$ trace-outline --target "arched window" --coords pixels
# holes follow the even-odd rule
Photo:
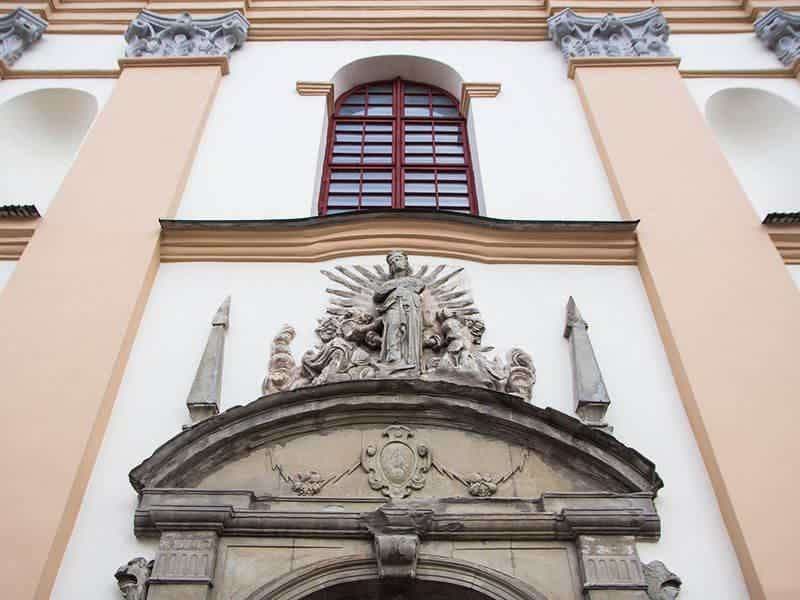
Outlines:
[[[320,214],[331,214],[345,211],[396,208],[426,208],[477,214],[477,203],[465,121],[453,96],[443,90],[432,86],[397,79],[357,86],[339,98],[330,125],[324,172],[320,195]]]

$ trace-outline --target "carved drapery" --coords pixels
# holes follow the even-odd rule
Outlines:
[[[47,26],[47,22],[35,15],[25,8],[18,8],[10,13],[0,17],[0,61],[10,66],[19,59],[25,50],[33,43],[41,38]]]
[[[588,17],[576,14],[570,9],[566,9],[548,19],[548,29],[551,37],[567,59],[578,57],[608,57],[673,56],[667,43],[669,35],[669,26],[666,19],[658,8],[654,7],[638,13],[622,17],[610,14],[600,17]]]
[[[229,56],[233,50],[242,46],[246,39],[249,23],[239,11],[233,11],[220,17],[204,19],[195,19],[188,13],[183,13],[175,17],[164,16],[144,9],[130,24],[125,34],[126,45],[125,57],[221,56]]]
[[[755,22],[755,32],[767,48],[774,52],[777,57],[784,65],[791,66],[800,58],[800,14],[792,14],[780,8],[773,8]]]

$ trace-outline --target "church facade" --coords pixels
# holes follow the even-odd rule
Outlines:
[[[46,3],[0,3],[0,293],[3,507],[0,597],[24,600],[673,600],[788,600],[800,596],[794,548],[800,521],[794,509],[798,406],[800,184],[800,7],[750,2],[580,3],[327,0],[157,3],[52,0]]]

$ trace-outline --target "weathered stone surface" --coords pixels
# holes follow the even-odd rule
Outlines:
[[[583,535],[578,538],[578,547],[581,564],[584,575],[584,590],[624,590],[643,591],[647,589],[635,544],[636,540],[634,536],[605,536]]]
[[[210,333],[189,394],[186,401],[192,422],[196,423],[219,413],[224,359],[225,336],[229,323],[230,304],[231,298],[227,297],[217,311],[212,320],[212,328]]]
[[[212,531],[166,531],[161,535],[158,552],[150,581],[151,585],[160,584],[185,584],[189,583],[208,584],[212,582],[216,558],[218,535]]]
[[[386,378],[415,378],[434,381],[445,381],[503,391],[530,399],[535,381],[535,370],[531,356],[516,347],[510,351],[505,362],[498,357],[490,357],[491,349],[482,344],[485,326],[477,308],[457,278],[462,269],[440,265],[430,271],[427,265],[413,270],[404,251],[394,251],[387,254],[388,273],[381,265],[369,269],[359,264],[351,268],[337,267],[337,273],[323,271],[324,275],[340,287],[326,290],[331,294],[330,306],[315,331],[321,343],[303,355],[299,366],[295,366],[289,347],[294,330],[285,325],[274,339],[270,367],[263,389],[265,393],[351,380]]]
[[[153,566],[153,561],[149,561],[142,557],[137,557],[129,561],[115,572],[115,578],[124,600],[146,600],[148,585]]]
[[[595,353],[588,334],[588,325],[579,312],[574,300],[571,296],[567,302],[566,320],[564,336],[569,342],[573,381],[573,391],[577,416],[589,427],[610,430],[605,421],[605,415],[610,405],[610,400]]]
[[[249,23],[239,11],[233,11],[220,17],[203,19],[195,19],[188,13],[183,13],[175,17],[164,16],[148,10],[143,10],[130,24],[125,34],[126,45],[125,56],[130,57],[215,56],[228,56],[233,50],[242,46],[246,39]]]
[[[41,38],[47,26],[47,22],[37,16],[25,8],[18,8],[11,12],[0,17],[0,61],[10,66],[16,62],[30,45]]]
[[[644,576],[647,586],[647,593],[650,600],[674,600],[680,593],[682,582],[680,578],[666,567],[662,561],[653,561],[643,565],[643,570]]]
[[[780,8],[773,8],[755,22],[755,34],[760,38],[766,47],[775,53],[778,58],[784,65],[791,66],[800,58],[800,14],[790,13]]]
[[[576,14],[570,9],[566,9],[548,19],[548,29],[551,37],[566,58],[597,56],[606,57],[673,56],[667,43],[669,35],[669,27],[666,19],[658,8],[654,7],[638,13],[620,17],[613,14],[608,14],[601,17],[588,17]]]

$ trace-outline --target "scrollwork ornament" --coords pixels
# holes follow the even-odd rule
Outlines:
[[[662,561],[653,561],[642,566],[645,581],[647,585],[647,592],[649,600],[675,600],[679,595],[681,590],[682,582],[679,576],[669,570]]]
[[[119,588],[124,600],[145,600],[149,581],[152,572],[154,561],[148,561],[142,557],[136,557],[117,569],[115,576]]]
[[[426,476],[432,465],[432,452],[426,444],[416,442],[414,431],[402,425],[391,425],[383,431],[380,443],[367,445],[362,452],[361,466],[367,474],[370,487],[375,490],[392,499],[406,498],[413,490],[421,490],[426,482]]]

